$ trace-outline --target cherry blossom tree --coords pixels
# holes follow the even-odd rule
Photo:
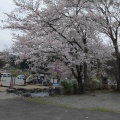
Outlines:
[[[7,23],[9,23],[4,27],[8,28],[21,31],[21,35],[15,35],[14,37],[16,40],[13,49],[20,55],[20,60],[25,58],[32,63],[35,68],[41,66],[46,67],[50,63],[53,56],[57,56],[62,63],[71,69],[72,73],[77,80],[80,92],[84,91],[82,76],[84,76],[84,84],[88,83],[88,77],[93,74],[95,74],[95,69],[98,59],[102,64],[104,69],[107,60],[111,58],[110,50],[106,50],[106,47],[99,37],[96,28],[95,23],[91,17],[89,13],[93,6],[92,2],[87,0],[30,0],[13,0],[17,7],[11,14],[6,14],[8,17]],[[56,58],[52,62],[56,62]]]
[[[118,0],[97,0],[99,1],[93,0],[94,2],[94,7],[93,7],[94,9],[95,10],[91,11],[91,16],[93,16],[93,21],[95,21],[96,26],[100,33],[105,34],[103,35],[107,35],[105,36],[109,38],[108,39],[112,44],[113,49],[114,49],[116,61],[117,73],[117,89],[120,90],[120,58],[119,54],[120,50],[119,51],[120,39],[120,1]]]

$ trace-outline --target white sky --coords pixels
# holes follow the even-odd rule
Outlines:
[[[10,30],[2,30],[0,27],[0,51],[1,51],[7,48],[10,48],[12,44],[12,39],[11,41],[12,38],[12,34],[11,36],[12,31]],[[3,26],[3,22],[2,24],[1,20],[3,20],[7,17],[3,14],[5,13],[9,13],[13,10],[14,10],[15,7],[12,1],[13,0],[0,0],[0,22],[0,26]]]

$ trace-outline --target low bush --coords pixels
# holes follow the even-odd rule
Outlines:
[[[64,80],[60,82],[60,84],[63,88],[64,92],[64,94],[71,94],[76,92],[77,88],[77,82],[75,81],[68,81]]]
[[[88,90],[93,91],[97,89],[102,89],[102,84],[99,80],[95,79],[93,80],[92,80],[88,83],[87,88]]]

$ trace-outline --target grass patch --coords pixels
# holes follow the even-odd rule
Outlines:
[[[102,107],[95,107],[93,108],[92,109],[92,110],[105,112],[110,112],[110,110]]]
[[[113,93],[115,92],[111,89],[107,89],[109,90],[96,90],[92,93]]]
[[[52,101],[48,101],[46,100],[42,97],[38,98],[26,98],[24,99],[32,102],[34,102],[44,104],[51,105],[56,107],[67,108],[74,109],[87,110],[98,111],[105,112],[109,112],[120,113],[120,110],[114,110],[102,107],[99,107],[95,106],[97,107],[87,108],[76,108],[70,104],[54,103]]]
[[[69,104],[55,104],[53,105],[59,107],[64,108],[74,108]]]
[[[88,108],[85,109],[88,110],[99,111],[104,112],[111,112],[120,113],[120,110],[113,110],[102,107],[92,107],[94,108],[90,108],[86,109]]]
[[[49,104],[51,103],[45,100],[45,99],[41,97],[42,98],[26,98],[24,99],[32,102],[35,102],[43,104]]]
[[[40,98],[26,98],[24,99],[32,102],[34,102],[44,104],[50,105],[63,108],[71,108],[73,107],[69,104],[60,104],[54,103],[49,101],[49,102],[43,98],[42,97]]]

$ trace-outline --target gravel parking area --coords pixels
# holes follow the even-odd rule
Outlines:
[[[104,111],[111,111],[120,112],[120,93],[99,93],[95,94],[79,95],[61,96],[48,97],[40,98],[41,99],[42,99],[49,103],[56,105],[64,106],[73,108],[84,109],[90,109]]]
[[[87,120],[85,119],[92,120],[120,120],[120,114],[118,113],[104,112],[96,111],[84,110],[76,109],[62,108],[49,105],[46,105],[37,103],[24,100],[20,98],[21,99],[4,99],[6,100],[0,99],[0,120]]]
[[[107,93],[94,93],[90,94],[76,95],[65,95],[44,97],[37,98],[37,101],[41,101],[41,99],[43,103],[47,103],[53,105],[65,107],[67,107],[81,109],[95,110],[106,111],[110,111],[119,112],[120,114],[120,93],[117,93],[109,92]],[[9,99],[16,98],[21,97],[12,93],[7,93],[4,91],[8,88],[3,87],[3,89],[1,86],[0,91],[1,91],[0,94],[0,99]],[[34,101],[34,98],[30,98],[30,99]]]
[[[7,87],[0,87],[0,100],[3,99],[7,99],[18,98],[19,96],[12,93],[8,93],[5,91],[9,88]]]
[[[0,92],[0,99],[10,99],[17,98],[20,97],[16,95],[11,93],[10,94],[5,92]]]

